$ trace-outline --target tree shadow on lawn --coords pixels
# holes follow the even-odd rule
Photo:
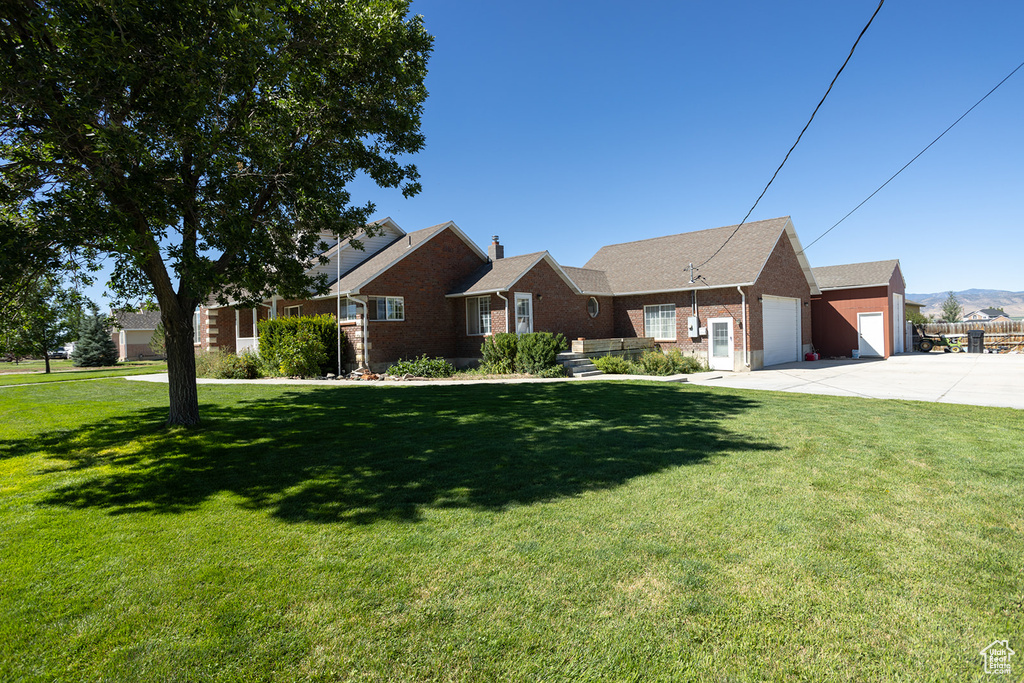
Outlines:
[[[733,395],[680,390],[672,386],[615,383],[445,386],[285,391],[270,398],[203,404],[203,427],[192,432],[158,427],[166,411],[154,408],[84,427],[42,444],[48,455],[86,472],[101,464],[105,470],[51,492],[46,502],[63,506],[104,509],[112,513],[148,512],[171,513],[194,509],[215,494],[229,492],[240,496],[249,508],[265,510],[285,521],[372,523],[380,519],[417,520],[425,507],[460,507],[497,510],[620,485],[633,478],[676,466],[696,464],[725,452],[760,451],[776,447],[729,433],[721,421],[758,406],[758,401]],[[40,450],[40,440],[27,441],[20,447]]]

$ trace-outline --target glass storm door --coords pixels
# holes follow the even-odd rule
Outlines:
[[[533,329],[532,294],[528,293],[515,293],[515,300],[516,334],[532,333]]]

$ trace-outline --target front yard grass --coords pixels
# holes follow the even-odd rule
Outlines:
[[[549,680],[986,680],[979,652],[997,637],[1024,653],[1024,412],[1004,409],[622,382],[411,387],[199,386],[204,425],[195,431],[165,428],[167,386],[112,380],[2,389],[0,397],[0,680],[38,681]],[[1019,655],[1012,680],[1024,669]]]
[[[43,361],[33,361],[22,363],[18,366],[0,367],[0,386],[70,381],[167,372],[167,361],[134,361],[122,362],[115,366],[97,367],[74,367],[71,361],[51,360],[51,374],[43,372]]]

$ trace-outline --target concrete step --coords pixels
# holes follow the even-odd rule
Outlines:
[[[604,373],[594,367],[594,370],[580,371],[573,371],[572,374],[573,377],[590,377],[603,375]]]

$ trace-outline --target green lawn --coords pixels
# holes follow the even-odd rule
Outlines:
[[[88,368],[80,368],[72,366],[72,361],[51,360],[51,373],[45,374],[43,361],[29,361],[19,365],[9,364],[0,367],[0,386],[68,381],[167,372],[167,361],[134,361],[124,362],[112,367]]]
[[[1021,680],[1024,654],[1016,656],[1013,676],[984,676],[979,651],[997,638],[1024,652],[1024,411],[638,383],[610,382],[408,387],[199,386],[205,425],[196,431],[164,428],[167,386],[111,380],[0,389],[0,681],[591,680],[740,681]]]

